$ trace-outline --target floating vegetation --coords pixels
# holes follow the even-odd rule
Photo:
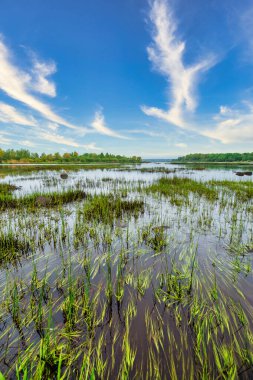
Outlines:
[[[79,379],[138,379],[142,380],[157,379],[253,379],[253,306],[252,302],[253,284],[252,275],[253,253],[253,184],[250,177],[246,180],[210,179],[210,170],[199,173],[180,170],[176,173],[165,173],[160,179],[151,168],[147,175],[131,176],[131,170],[122,171],[120,178],[115,177],[115,168],[109,173],[70,170],[71,181],[61,181],[59,175],[49,171],[32,171],[18,195],[6,187],[0,195],[0,379]],[[13,175],[14,182],[19,186],[19,175]]]

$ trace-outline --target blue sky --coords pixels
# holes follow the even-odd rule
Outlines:
[[[93,0],[77,1],[63,0],[2,0],[0,6],[0,147],[4,149],[15,148],[26,148],[39,152],[73,151],[84,152],[105,152],[146,157],[171,157],[197,152],[240,152],[253,150],[253,6],[251,0],[204,0]]]

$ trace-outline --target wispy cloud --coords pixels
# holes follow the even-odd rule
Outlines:
[[[128,130],[124,130],[124,132],[131,134],[136,134],[145,135],[151,137],[167,137],[166,134],[154,131],[143,129],[130,129]]]
[[[56,72],[56,66],[55,62],[51,61],[52,62],[45,62],[39,61],[37,57],[33,54],[33,67],[32,71],[33,75],[33,79],[32,90],[51,97],[55,97],[56,95],[56,87],[54,82],[48,79],[48,78]]]
[[[28,117],[24,115],[24,114],[20,112],[14,107],[2,102],[0,102],[0,121],[6,123],[12,123],[21,125],[32,126],[36,126],[37,122],[32,116]]]
[[[253,11],[253,6],[251,2],[250,1],[250,6],[245,8],[244,11],[239,13],[239,30],[237,30],[237,37],[239,34],[241,41],[239,41],[248,47],[243,51],[242,57],[245,59],[245,58],[250,62],[252,62],[253,54],[253,27],[252,23]]]
[[[80,147],[80,144],[75,141],[74,140],[58,134],[54,132],[41,131],[39,134],[39,137],[44,140],[58,144],[60,144],[73,147]]]
[[[59,129],[59,125],[58,124],[49,122],[48,124],[47,122],[47,127],[49,130],[56,131]]]
[[[112,137],[124,139],[128,139],[129,138],[118,133],[107,127],[104,116],[101,110],[100,110],[95,113],[95,115],[94,119],[91,124],[91,125],[95,131],[99,132],[98,133]]]
[[[247,142],[252,141],[253,137],[253,104],[249,103],[246,103],[246,108],[240,109],[232,109],[226,106],[221,106],[219,114],[214,117],[216,123],[213,128],[209,128],[201,132],[203,135],[216,140],[220,141],[225,144],[236,143],[243,143]]]
[[[100,151],[103,149],[98,147],[97,147],[95,143],[83,144],[81,144],[74,140],[74,139],[63,136],[54,132],[40,131],[37,136],[41,139],[49,142],[58,144],[72,147],[77,148],[84,148],[87,150],[96,151]]]
[[[47,76],[52,73],[54,68],[49,66],[37,63],[37,69],[35,64],[35,70],[37,73],[37,79],[33,83],[31,74],[22,70],[13,63],[11,58],[11,54],[4,42],[2,36],[0,39],[0,89],[10,97],[22,103],[41,114],[46,119],[50,121],[64,126],[71,129],[80,130],[81,128],[69,122],[54,112],[50,106],[31,94],[31,91],[38,91],[53,96],[54,94],[54,86],[47,81]],[[83,126],[82,131],[87,130]]]
[[[18,142],[19,145],[30,148],[34,148],[36,145],[35,143],[29,140],[22,140]]]
[[[196,87],[200,79],[201,74],[206,71],[215,64],[215,60],[213,56],[209,56],[201,61],[191,65],[185,65],[183,59],[185,48],[185,42],[180,40],[177,35],[177,25],[173,13],[166,0],[154,0],[151,7],[150,14],[150,18],[153,28],[152,36],[153,42],[148,48],[148,55],[156,70],[166,77],[170,90],[170,106],[168,110],[164,110],[154,107],[141,106],[142,110],[146,115],[157,117],[184,129],[196,129],[187,122],[186,123],[185,113],[190,113],[194,111],[197,105],[196,92]]]
[[[179,148],[183,148],[181,149],[187,148],[187,144],[185,143],[175,143],[175,146]]]
[[[6,137],[2,134],[0,134],[0,145],[8,145],[13,141],[7,137]]]
[[[175,125],[180,128],[196,132],[198,134],[220,142],[224,144],[232,144],[238,142],[243,143],[253,139],[253,106],[249,104],[247,110],[232,109],[227,106],[221,106],[219,114],[214,116],[206,125],[196,119],[194,123],[189,121],[197,106],[197,102],[196,89],[202,74],[213,66],[217,61],[214,56],[210,56],[197,63],[190,65],[185,65],[184,60],[184,55],[186,46],[185,42],[179,39],[177,35],[177,23],[167,0],[154,0],[151,7],[150,14],[150,19],[153,25],[152,44],[148,49],[148,55],[156,70],[166,77],[169,86],[170,100],[170,105],[167,111],[156,107],[141,106],[143,111],[146,115],[157,117]],[[180,148],[186,148],[186,143],[178,143],[174,145]]]
[[[89,151],[89,150],[92,151],[102,151],[103,149],[99,147],[96,146],[96,143],[92,142],[94,143],[91,143],[83,145],[84,148]]]

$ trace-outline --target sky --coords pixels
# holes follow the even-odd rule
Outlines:
[[[34,152],[64,152],[69,151],[120,154],[130,156],[134,155],[150,158],[176,157],[191,153],[240,152],[253,151],[253,0],[84,0],[1,0],[0,9],[0,149],[28,149]]]

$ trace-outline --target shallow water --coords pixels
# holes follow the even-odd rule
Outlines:
[[[63,166],[60,168],[58,164],[55,171],[54,166],[48,171],[48,164],[45,169],[40,169],[37,165],[33,172],[33,165],[21,166],[15,166],[15,170],[10,166],[0,166],[0,182],[14,184],[21,187],[21,191],[16,191],[17,197],[19,193],[24,194],[35,192],[43,192],[48,190],[53,191],[64,190],[75,185],[80,181],[90,181],[94,182],[109,179],[125,182],[134,181],[142,181],[149,183],[165,175],[171,177],[175,175],[182,177],[186,177],[201,181],[216,180],[251,181],[253,177],[249,176],[236,176],[234,172],[239,171],[253,170],[252,167],[229,166],[225,167],[217,165],[215,167],[208,165],[202,171],[203,165],[199,171],[198,166],[169,164],[165,165],[156,163],[145,163],[140,165],[128,166],[124,169],[110,168],[92,169],[92,167],[75,166],[74,168]],[[152,173],[140,172],[141,169],[157,169],[161,170],[163,167],[168,170],[175,171],[175,173],[165,174],[162,172]],[[63,181],[60,177],[61,170],[65,170],[68,174],[68,178]],[[29,168],[28,172],[25,170]]]
[[[42,337],[29,321],[32,295],[31,285],[35,267],[40,281],[45,277],[52,303],[54,330],[57,334],[66,328],[66,317],[62,310],[69,289],[68,274],[71,269],[71,281],[89,282],[91,301],[99,291],[99,302],[96,306],[98,315],[105,313],[102,320],[94,331],[94,347],[103,338],[101,357],[104,361],[112,355],[113,341],[115,346],[115,366],[111,369],[107,368],[102,375],[97,372],[97,378],[118,378],[125,352],[121,348],[125,343],[126,324],[131,322],[129,341],[136,353],[133,365],[128,368],[130,378],[156,378],[149,366],[156,357],[161,378],[173,378],[173,372],[169,362],[175,362],[175,372],[179,378],[187,378],[187,371],[192,371],[191,366],[195,359],[195,342],[187,314],[192,313],[193,297],[204,297],[209,308],[218,306],[219,299],[222,307],[230,311],[227,301],[241,306],[249,321],[247,328],[252,333],[253,280],[252,269],[253,260],[252,251],[242,255],[231,253],[232,242],[235,246],[253,241],[253,213],[248,211],[252,201],[234,205],[228,194],[225,207],[220,201],[212,202],[192,196],[190,203],[179,207],[171,204],[168,198],[144,193],[142,189],[162,177],[185,177],[205,182],[211,180],[252,181],[252,177],[238,177],[233,173],[238,167],[207,167],[203,170],[181,165],[151,163],[125,168],[86,169],[82,167],[66,169],[69,177],[65,180],[60,179],[60,170],[45,169],[5,168],[0,181],[22,187],[14,192],[17,197],[36,192],[42,193],[79,188],[90,194],[126,192],[127,199],[143,199],[145,204],[144,212],[135,216],[124,215],[122,220],[113,220],[111,227],[87,220],[83,223],[82,216],[78,216],[86,201],[78,202],[54,209],[41,209],[31,213],[20,210],[8,210],[1,214],[0,229],[4,234],[8,229],[22,237],[27,236],[35,242],[35,246],[16,261],[4,262],[0,268],[0,283],[2,310],[0,317],[0,370],[15,379],[13,363],[19,352],[27,350],[28,342],[39,343]],[[24,308],[19,312],[27,320],[19,327],[6,304],[12,285],[16,281]],[[184,294],[183,299],[177,299],[178,282],[173,283],[170,295],[165,292],[165,279],[168,275],[180,283],[184,293],[184,283],[189,281],[190,270],[194,270],[193,295]],[[87,337],[86,328],[78,318],[75,329],[78,333],[77,343],[81,344]],[[232,341],[230,332],[220,332],[216,326],[217,334],[213,339],[221,344]],[[253,369],[244,363],[237,375],[241,378],[251,378]],[[154,326],[161,336],[158,344],[151,333]],[[209,366],[214,361],[212,348],[208,347]],[[210,370],[210,378],[219,378],[218,369]],[[201,378],[199,365],[192,378]],[[140,172],[141,169],[157,169],[161,172]],[[156,246],[161,236],[165,243],[161,248]],[[161,167],[174,171],[170,173],[163,173]],[[79,236],[77,232],[81,225],[85,228]],[[237,327],[237,320],[232,319],[231,326]],[[43,300],[43,308],[47,309],[48,300]],[[131,304],[135,310],[127,316]],[[243,344],[243,337],[239,335],[238,342]],[[117,296],[119,290],[124,293],[122,297]],[[115,330],[119,338],[114,342]],[[77,236],[85,239],[76,241]],[[76,378],[72,372],[69,378]],[[194,262],[194,251],[197,258]]]

